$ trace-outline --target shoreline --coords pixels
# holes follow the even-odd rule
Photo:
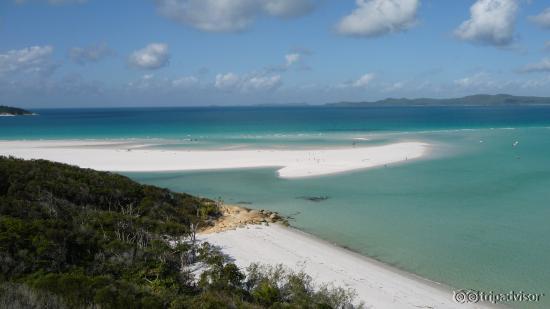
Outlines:
[[[253,262],[275,265],[281,263],[295,270],[304,270],[318,284],[332,282],[339,286],[356,290],[359,300],[364,300],[368,306],[383,308],[391,307],[408,308],[428,307],[447,308],[485,308],[485,305],[459,304],[453,301],[452,288],[399,269],[292,227],[288,228],[268,220],[274,213],[268,211],[246,210],[238,213],[253,214],[253,218],[238,220],[228,227],[208,233],[199,233],[199,238],[221,247],[223,252],[232,257],[241,269]],[[219,164],[216,169],[250,167],[284,166],[278,171],[281,178],[293,178],[325,175],[362,169],[394,163],[404,163],[425,155],[430,145],[418,142],[404,142],[380,146],[311,150],[242,150],[180,151],[172,150],[126,149],[127,144],[80,141],[0,141],[0,155],[11,155],[28,159],[43,159],[108,171],[125,171],[124,166],[140,171],[166,171],[181,168],[202,169],[209,164]],[[293,165],[307,165],[310,169],[292,170]],[[318,162],[322,159],[326,160],[323,165]],[[365,158],[369,159],[368,165],[364,163]],[[231,206],[243,210],[241,206]],[[267,222],[269,226],[259,225]],[[161,167],[171,168],[166,170]]]
[[[233,260],[239,268],[244,269],[253,262],[272,265],[281,264],[295,271],[303,271],[312,277],[315,284],[333,283],[337,286],[354,289],[357,294],[356,301],[363,301],[367,308],[478,308],[495,308],[493,304],[458,304],[453,299],[453,288],[444,284],[433,281],[410,272],[405,271],[293,227],[276,223],[264,224],[247,224],[243,227],[237,227],[209,233],[199,233],[197,238],[201,241],[206,241],[218,247]]]
[[[51,141],[11,141],[1,140],[0,145],[0,155],[13,156],[25,159],[44,159],[98,170],[116,172],[157,172],[210,170],[276,167],[279,178],[303,178],[335,174],[408,162],[427,156],[432,145],[417,141],[399,142],[377,146],[337,148],[279,150],[275,149],[215,150],[195,150],[147,149],[142,144],[108,142],[63,140]]]

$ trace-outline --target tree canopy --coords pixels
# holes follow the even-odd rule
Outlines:
[[[32,112],[19,108],[6,106],[0,105],[0,114],[19,115],[28,115],[32,114]]]
[[[42,160],[27,161],[13,158],[0,157],[0,307],[27,308],[205,308],[262,308],[266,307],[287,308],[336,308],[352,305],[353,293],[339,288],[313,286],[308,275],[289,271],[277,266],[252,265],[245,274],[232,263],[218,250],[207,243],[199,244],[190,240],[197,224],[205,224],[219,215],[218,204],[211,200],[137,183],[126,177]]]

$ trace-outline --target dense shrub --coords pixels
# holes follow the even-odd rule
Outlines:
[[[253,265],[246,276],[220,252],[206,243],[201,245],[186,241],[191,233],[192,226],[205,225],[213,217],[219,216],[218,203],[208,200],[151,186],[141,185],[123,176],[40,160],[30,161],[0,157],[0,308],[236,308],[285,307],[296,308],[343,307],[351,304],[352,294],[344,290],[325,287],[314,289],[310,277],[301,273],[292,273],[279,267],[271,268]],[[203,270],[197,279],[190,268],[200,264]]]

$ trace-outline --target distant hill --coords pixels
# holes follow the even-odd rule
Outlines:
[[[325,104],[326,106],[343,107],[371,107],[394,106],[521,106],[544,105],[550,105],[550,97],[518,96],[504,94],[492,95],[479,94],[481,95],[474,95],[458,98],[437,99],[431,98],[420,98],[416,99],[398,98],[388,98],[383,100],[367,102],[342,102]]]
[[[258,104],[252,106],[259,107],[304,107],[311,106],[307,103],[303,102],[298,102],[300,103],[272,103]]]
[[[0,115],[11,115],[15,116],[20,115],[32,115],[33,113],[31,112],[20,108],[5,106],[0,105]]]

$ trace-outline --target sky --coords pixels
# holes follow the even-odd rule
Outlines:
[[[187,106],[273,104],[294,103],[320,104],[343,101],[368,101],[386,98],[455,97],[481,93],[550,96],[550,1],[540,0],[171,0],[0,0],[0,104],[35,108],[44,107]]]

